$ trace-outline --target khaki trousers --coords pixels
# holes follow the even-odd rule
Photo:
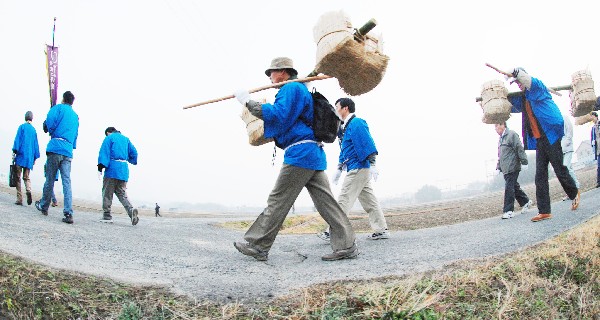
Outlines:
[[[25,184],[25,188],[26,192],[31,192],[31,183],[29,175],[30,175],[30,169],[25,167],[22,167],[17,165],[17,179],[15,189],[16,187],[17,195],[17,202],[22,203],[23,201],[22,189],[21,184],[21,176]]]
[[[110,214],[112,205],[113,195],[116,194],[119,200],[126,210],[127,214],[131,214],[133,208],[127,197],[126,190],[127,182],[125,181],[112,178],[106,178],[106,176],[103,180],[103,187],[102,191],[103,199],[102,207],[105,215]]]
[[[274,187],[267,200],[267,206],[245,234],[244,239],[254,246],[266,252],[270,249],[291,207],[302,189],[306,187],[318,212],[331,227],[330,235],[331,239],[330,244],[334,251],[353,247],[355,240],[355,235],[349,220],[335,199],[330,188],[327,176],[324,171],[317,171],[284,164],[280,172]]]
[[[338,202],[346,215],[348,214],[356,201],[358,199],[362,207],[368,214],[371,228],[376,232],[382,231],[387,229],[387,224],[382,210],[372,188],[370,173],[368,168],[349,170],[344,180],[340,194],[338,198]]]

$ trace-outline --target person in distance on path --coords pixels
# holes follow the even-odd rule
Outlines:
[[[21,177],[25,185],[26,195],[28,205],[32,204],[30,172],[33,168],[35,162],[40,156],[38,140],[36,131],[32,124],[33,118],[33,114],[31,111],[27,111],[25,115],[25,123],[21,124],[18,129],[14,141],[12,149],[13,155],[13,159],[16,165],[17,170],[16,185],[17,199],[15,203],[17,205],[23,205],[23,200],[21,184]]]

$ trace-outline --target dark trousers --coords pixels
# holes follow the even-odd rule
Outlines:
[[[510,173],[504,175],[505,183],[504,202],[503,213],[514,211],[514,204],[515,198],[521,207],[525,205],[529,200],[528,196],[525,193],[521,188],[517,180],[520,172],[519,171]]]
[[[545,136],[537,140],[536,165],[536,173],[535,177],[536,191],[536,196],[539,212],[540,213],[548,214],[551,213],[551,206],[549,190],[548,171],[548,164],[551,164],[558,179],[563,189],[570,199],[574,199],[577,195],[578,191],[575,182],[569,173],[568,168],[563,163],[563,156],[560,138],[552,146]]]
[[[597,163],[597,187],[600,186],[600,160],[598,160]]]

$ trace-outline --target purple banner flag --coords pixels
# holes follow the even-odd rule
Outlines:
[[[58,47],[47,45],[46,51],[47,61],[46,59],[47,64],[48,78],[50,99],[51,107],[55,105],[57,101],[58,79]]]

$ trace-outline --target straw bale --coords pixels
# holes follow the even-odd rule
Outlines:
[[[359,41],[355,40],[354,31],[348,17],[340,10],[322,15],[313,30],[314,39],[317,44],[316,64],[315,71],[337,78],[341,87],[348,95],[355,96],[368,92],[374,88],[381,82],[388,64],[389,58],[381,53],[381,47],[380,40],[373,36],[364,37]]]
[[[593,121],[593,117],[589,113],[582,116],[576,117],[575,118],[575,125],[583,125],[589,122]]]
[[[583,116],[592,112],[596,102],[596,95],[594,91],[594,83],[591,74],[588,70],[581,70],[572,74],[572,84],[573,90],[570,94],[571,102],[571,114],[575,117]]]
[[[249,140],[249,143],[253,146],[259,146],[273,141],[273,138],[265,139],[264,134],[264,121],[252,115],[248,109],[242,106],[242,111],[240,116],[245,123]]]
[[[482,122],[489,124],[493,124],[502,123],[510,118],[510,114],[512,107],[511,103],[507,100],[508,91],[501,80],[491,80],[483,84],[481,94],[482,100],[481,105],[483,112]]]

